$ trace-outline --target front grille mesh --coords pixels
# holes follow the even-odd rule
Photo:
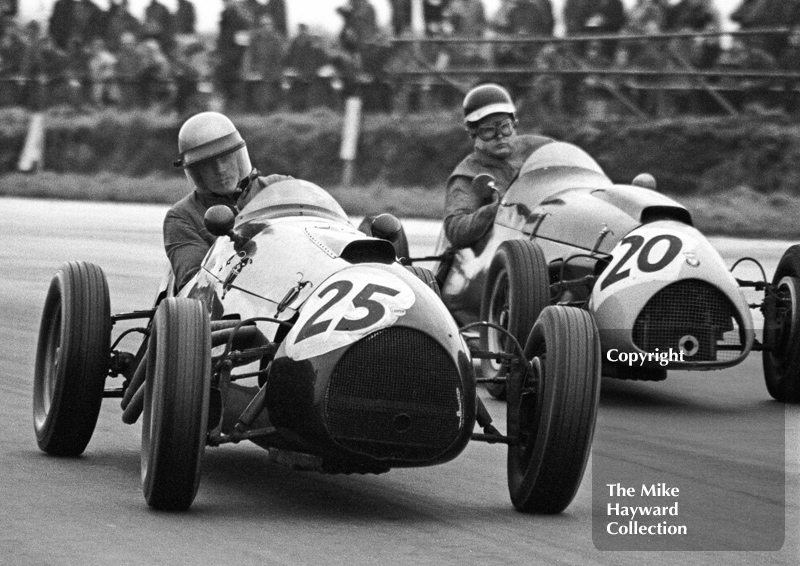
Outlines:
[[[331,438],[348,449],[376,458],[421,461],[437,458],[456,440],[463,425],[463,392],[457,368],[448,354],[438,343],[423,332],[405,327],[393,327],[376,332],[355,343],[342,357],[333,371],[326,396],[325,419]]]
[[[664,352],[672,348],[674,352],[679,352],[682,338],[684,345],[696,344],[697,352],[693,355],[684,355],[684,362],[723,362],[737,359],[744,349],[744,342],[735,307],[723,293],[711,284],[698,280],[684,280],[669,285],[653,296],[639,315],[633,327],[633,343],[644,352]],[[735,346],[735,349],[724,349],[719,346]]]

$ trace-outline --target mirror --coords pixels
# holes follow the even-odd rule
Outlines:
[[[223,236],[228,235],[233,228],[235,219],[235,214],[231,208],[225,205],[214,205],[207,210],[204,216],[204,226],[213,236]]]
[[[396,241],[402,229],[402,226],[399,220],[395,216],[385,213],[377,216],[372,220],[371,227],[372,235],[375,237],[387,240],[391,242]]]

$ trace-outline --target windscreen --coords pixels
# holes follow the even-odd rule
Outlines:
[[[554,167],[568,167],[582,169],[605,175],[598,163],[588,154],[577,146],[563,142],[553,142],[542,146],[531,154],[523,165],[520,176],[535,170],[542,170]]]
[[[322,188],[312,183],[297,179],[293,179],[274,183],[262,188],[243,209],[237,220],[242,223],[258,218],[275,218],[289,216],[319,216],[331,219],[349,222],[347,215],[333,197]]]

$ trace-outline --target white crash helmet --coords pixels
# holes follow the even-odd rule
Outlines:
[[[200,192],[221,195],[229,195],[238,191],[240,183],[253,171],[245,142],[230,119],[218,112],[203,112],[193,116],[184,123],[179,132],[178,143],[180,158],[173,164],[183,168],[187,177]]]
[[[483,118],[491,114],[500,113],[510,114],[513,120],[515,118],[516,108],[508,91],[500,85],[490,83],[480,85],[475,87],[466,94],[463,103],[464,121],[468,128],[478,122]]]

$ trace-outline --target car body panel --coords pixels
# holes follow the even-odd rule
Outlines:
[[[724,363],[692,362],[692,356],[686,356],[687,362],[675,361],[669,364],[674,368],[703,369],[704,365],[716,368],[728,367],[740,362],[752,348],[754,340],[753,323],[749,308],[734,277],[729,272],[722,258],[699,231],[680,222],[667,220],[645,224],[631,231],[614,249],[609,266],[601,275],[593,289],[588,306],[598,324],[604,349],[644,352],[634,344],[631,321],[635,321],[651,298],[676,281],[706,282],[722,293],[733,306],[737,315],[735,327],[728,331],[741,336],[729,336],[728,342],[740,340],[742,347],[740,354],[729,359]],[[690,325],[686,324],[681,339],[691,333]],[[646,242],[631,254],[636,241]],[[676,353],[680,347],[676,341],[673,345]],[[648,244],[655,241],[648,249]]]
[[[643,352],[634,339],[634,327],[641,343],[644,323],[640,317],[649,301],[673,283],[687,281],[698,293],[707,291],[720,299],[721,320],[729,314],[732,322],[720,323],[716,336],[725,334],[727,347],[740,346],[740,350],[720,356],[715,360],[689,361],[670,365],[690,369],[713,369],[730,366],[742,360],[753,347],[754,339],[752,316],[737,283],[720,256],[701,233],[693,227],[690,212],[675,200],[654,190],[638,186],[613,183],[594,160],[582,150],[570,144],[555,142],[536,150],[524,164],[518,177],[503,196],[494,224],[486,236],[470,248],[455,250],[454,262],[442,284],[442,297],[457,320],[463,323],[478,321],[490,263],[502,242],[514,239],[531,239],[540,247],[549,266],[551,283],[595,275],[602,271],[594,286],[583,295],[564,290],[556,301],[563,303],[586,300],[586,306],[595,316],[604,350],[615,348],[621,351]],[[675,339],[675,328],[668,330],[664,322],[659,328],[670,334],[659,338],[659,344],[690,344],[695,335],[690,332]],[[442,231],[437,244],[437,253],[441,254],[450,248]],[[710,356],[717,349],[712,344],[706,353]],[[648,320],[652,323],[656,316],[648,310]]]
[[[213,319],[272,318],[254,322],[265,338],[279,343],[266,380],[266,407],[270,423],[277,428],[278,434],[258,444],[314,454],[323,458],[330,471],[384,471],[390,467],[425,466],[447,461],[458,455],[469,441],[476,420],[475,382],[469,350],[454,320],[434,290],[396,260],[394,248],[388,241],[370,237],[354,228],[337,203],[322,189],[306,181],[288,180],[268,186],[252,198],[235,220],[232,237],[220,236],[206,256],[201,271],[179,294],[202,300]],[[292,326],[281,332],[281,322]]]

